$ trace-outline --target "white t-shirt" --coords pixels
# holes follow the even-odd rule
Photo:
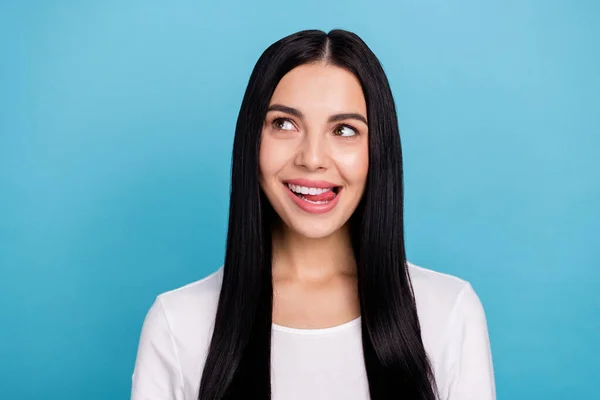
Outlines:
[[[197,400],[200,381],[212,333],[222,278],[223,266],[215,272],[201,280],[159,295],[148,312],[143,325],[132,380],[131,400]],[[430,357],[441,400],[494,400],[496,395],[491,353],[485,314],[478,296],[467,281],[408,263],[415,296],[425,349]],[[272,400],[364,400],[369,399],[368,384],[362,350],[360,317],[341,325],[323,329],[297,329],[272,324],[271,369]]]

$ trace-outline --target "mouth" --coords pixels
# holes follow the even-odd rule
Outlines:
[[[296,181],[284,181],[283,184],[287,190],[292,199],[301,209],[310,213],[322,213],[330,211],[337,203],[343,186],[337,186],[328,182],[318,181],[303,181],[300,182]]]

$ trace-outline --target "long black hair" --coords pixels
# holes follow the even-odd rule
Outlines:
[[[262,128],[271,96],[282,77],[295,67],[306,63],[323,62],[344,68],[354,74],[361,83],[367,106],[369,134],[369,169],[364,194],[350,221],[351,240],[357,265],[364,356],[371,400],[399,398],[410,400],[435,400],[437,391],[431,366],[423,344],[413,291],[408,272],[404,245],[402,157],[395,103],[384,71],[376,56],[356,34],[336,28],[328,33],[318,30],[305,30],[288,36],[274,43],[264,51],[253,69],[240,109],[234,137],[228,232],[223,277],[213,333],[200,384],[199,400],[213,400],[249,398],[264,400],[271,398],[270,370],[273,288],[271,264],[272,250],[271,224],[274,212],[259,185],[259,151]]]

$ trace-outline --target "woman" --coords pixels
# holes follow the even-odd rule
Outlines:
[[[133,376],[132,399],[276,399],[343,399],[488,400],[496,398],[485,314],[478,297],[467,281],[410,264],[406,261],[403,228],[403,194],[402,157],[395,106],[388,82],[377,58],[357,35],[343,30],[323,31],[307,30],[286,37],[271,45],[261,56],[253,71],[239,112],[234,141],[229,221],[225,265],[204,279],[158,296],[144,322]]]

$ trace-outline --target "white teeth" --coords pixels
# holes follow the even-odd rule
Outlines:
[[[304,194],[316,195],[324,193],[332,190],[332,188],[313,188],[302,186],[290,184],[288,184],[289,189],[295,193]]]

